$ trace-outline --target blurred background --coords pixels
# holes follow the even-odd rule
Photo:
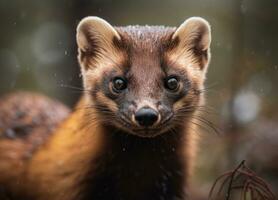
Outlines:
[[[72,107],[81,94],[65,86],[81,86],[80,73],[76,57],[75,29],[80,19],[91,14],[102,17],[113,25],[141,24],[178,26],[187,18],[191,16],[200,16],[206,18],[212,25],[212,58],[207,81],[207,104],[210,108],[207,118],[214,123],[219,130],[219,135],[208,127],[204,127],[200,134],[200,146],[196,164],[196,169],[193,180],[199,195],[206,197],[215,179],[228,170],[234,169],[242,160],[260,176],[272,185],[272,189],[278,194],[278,58],[278,4],[276,0],[145,0],[138,1],[118,0],[57,0],[40,1],[0,0],[0,7],[0,95],[17,90],[24,90],[40,92],[57,99]]]

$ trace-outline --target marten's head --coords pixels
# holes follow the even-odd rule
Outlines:
[[[144,137],[153,137],[160,134],[181,124],[185,125],[195,111],[199,108],[202,103],[202,93],[205,76],[210,58],[210,44],[211,40],[210,27],[207,21],[198,17],[193,17],[187,20],[177,28],[157,26],[140,26],[112,27],[109,23],[102,19],[97,17],[87,17],[80,22],[77,29],[77,40],[79,51],[79,62],[81,67],[86,95],[90,103],[87,107],[96,110],[103,123],[107,123],[121,129],[125,130],[129,133]]]

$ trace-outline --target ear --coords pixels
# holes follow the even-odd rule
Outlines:
[[[184,54],[185,57],[191,57],[194,61],[199,62],[200,66],[201,69],[206,68],[204,67],[208,64],[210,57],[210,53],[211,33],[210,26],[208,22],[202,18],[198,17],[192,17],[188,19],[178,27],[172,36],[172,41],[177,44],[176,45],[176,53],[178,53],[181,57]]]
[[[116,51],[115,42],[120,40],[120,36],[116,30],[106,21],[98,17],[87,17],[82,19],[77,28],[77,34],[76,38],[79,51],[79,62],[87,68],[90,63],[92,64],[92,59],[95,62],[102,57],[111,56]],[[91,61],[91,62],[87,63],[85,61]]]

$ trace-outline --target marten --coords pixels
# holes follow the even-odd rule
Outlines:
[[[32,200],[188,200],[189,179],[192,169],[196,146],[196,125],[194,121],[204,104],[204,83],[210,59],[211,32],[209,22],[199,17],[193,17],[186,20],[178,27],[150,26],[137,26],[114,27],[100,17],[86,17],[78,24],[77,33],[78,58],[83,79],[82,97],[71,113],[68,108],[57,102],[41,95],[20,92],[4,96],[0,101],[0,192],[3,199]]]

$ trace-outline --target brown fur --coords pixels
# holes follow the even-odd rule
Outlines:
[[[17,195],[17,199],[52,200],[120,200],[137,200],[142,199],[149,200],[164,199],[171,200],[186,199],[186,193],[196,147],[195,133],[197,129],[192,121],[198,113],[198,108],[204,104],[202,90],[209,59],[210,30],[206,22],[196,18],[187,21],[178,28],[149,26],[113,27],[100,18],[92,17],[82,20],[77,29],[77,41],[79,49],[79,58],[84,84],[84,94],[73,113],[51,134],[49,129],[45,129],[43,133],[37,131],[29,133],[31,138],[41,136],[42,144],[35,146],[35,140],[26,141],[16,138],[22,147],[22,152],[32,152],[27,162],[23,161],[23,156],[13,146],[17,145],[16,141],[5,139],[0,140],[0,148],[4,149],[0,154],[0,160],[6,162],[0,165],[0,184],[5,185],[5,189]],[[134,113],[139,109],[146,106],[158,111],[159,117],[152,130],[141,130],[134,118]],[[117,76],[126,77],[128,81],[128,89],[124,95],[113,92],[112,79]],[[181,79],[178,92],[170,92],[165,89],[164,78],[174,73]],[[49,109],[35,107],[28,105],[39,116]],[[54,110],[49,110],[53,115],[63,109],[53,103]],[[64,117],[57,117],[56,122],[49,123],[55,128],[57,124]],[[50,126],[41,122],[39,128]],[[12,165],[14,172],[6,173]],[[4,122],[8,129],[12,126],[8,122]],[[14,161],[6,159],[14,154]],[[15,108],[11,108],[6,111],[10,112]],[[12,180],[16,178],[16,185]],[[175,117],[170,116],[171,111]]]
[[[45,142],[45,141],[55,129],[58,124],[67,117],[69,113],[69,109],[57,102],[41,95],[25,92],[17,92],[12,94],[6,95],[0,99],[0,189],[14,188],[15,191],[23,189],[17,186],[21,180],[25,176],[27,163],[31,160],[33,155]]]

